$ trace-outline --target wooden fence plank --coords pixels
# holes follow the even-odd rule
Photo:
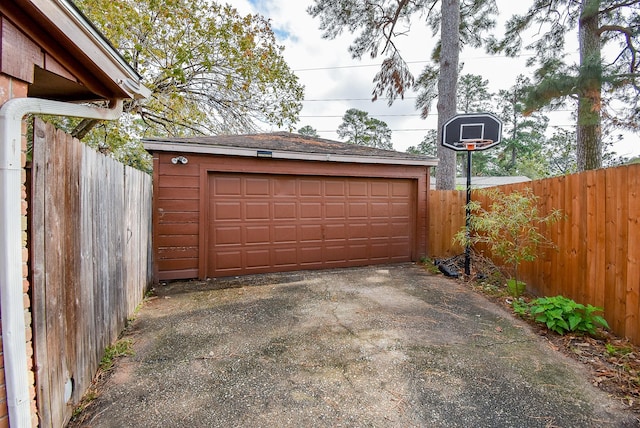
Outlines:
[[[64,207],[65,163],[63,155],[63,144],[59,144],[58,140],[59,136],[54,128],[47,127],[46,183],[49,187],[50,191],[45,194],[45,252],[46,268],[44,288],[44,294],[46,301],[45,319],[46,319],[49,384],[49,392],[51,403],[51,417],[53,426],[61,426],[65,422],[64,406],[59,405],[65,403],[64,396],[64,376],[66,369],[64,365],[65,351],[63,344],[65,335],[64,314],[64,290],[65,274],[63,265],[65,253],[63,245],[65,236],[64,225],[65,212]]]
[[[36,396],[40,420],[44,427],[52,421],[49,375],[48,371],[47,326],[46,320],[44,316],[46,307],[45,280],[46,265],[45,250],[45,194],[46,172],[46,126],[42,120],[36,119],[33,126],[34,131],[32,177],[30,209],[31,236],[32,290],[32,306],[34,355],[37,389]]]
[[[637,174],[628,171],[628,215],[627,220],[628,224],[627,237],[627,257],[626,264],[627,268],[626,289],[625,302],[626,300],[625,329],[625,335],[638,344],[640,340],[640,259],[640,223],[639,219],[640,213],[640,196],[638,192],[638,186],[640,186],[640,180]]]
[[[616,213],[615,226],[616,232],[615,237],[615,289],[614,324],[613,329],[616,331],[624,331],[625,326],[626,302],[627,263],[628,225],[629,212],[628,209],[628,182],[627,177],[628,167],[614,168],[616,179]]]
[[[64,426],[71,416],[72,411],[90,385],[106,346],[115,340],[144,294],[152,275],[150,271],[151,177],[139,171],[129,171],[117,161],[100,154],[52,127],[36,120],[35,124],[31,195],[30,244],[32,250],[34,357],[37,375],[36,384],[38,410],[41,426]],[[124,182],[127,172],[133,177],[131,187]],[[70,398],[66,393],[65,385],[73,385]],[[132,237],[127,249],[125,240],[128,235]]]
[[[594,279],[595,283],[594,297],[593,306],[604,307],[605,303],[607,266],[606,261],[606,239],[607,223],[606,210],[602,205],[606,200],[606,176],[604,172],[593,172],[596,189],[595,199],[590,203],[589,208],[595,212],[594,218],[596,222],[595,243],[592,239],[588,245],[595,246],[596,250],[594,255],[597,268],[596,275]]]
[[[547,179],[527,184],[507,185],[499,188],[506,193],[531,186],[535,194],[541,198],[540,205],[541,215],[547,214],[552,209],[562,209],[565,219],[547,228],[542,228],[558,247],[558,251],[548,249],[540,251],[538,259],[530,265],[523,264],[521,271],[530,291],[540,295],[551,295],[562,294],[582,303],[605,307],[605,316],[616,334],[632,338],[635,343],[640,343],[640,262],[637,255],[640,250],[640,205],[637,187],[640,174],[640,165],[630,165]],[[438,204],[430,208],[430,228],[438,227],[441,232],[435,233],[430,229],[429,253],[433,257],[449,256],[452,252],[451,239],[455,230],[464,224],[464,219],[453,216],[460,205],[452,199],[447,199],[448,191],[432,191],[431,201],[438,200]],[[486,206],[490,203],[474,192],[474,196]]]
[[[593,283],[597,279],[599,268],[599,261],[597,258],[599,242],[598,241],[597,210],[592,209],[597,201],[596,190],[595,171],[589,171],[584,174],[585,184],[583,201],[583,208],[585,215],[585,233],[583,246],[585,246],[584,257],[581,261],[585,273],[584,302],[593,302],[597,300],[597,284]]]

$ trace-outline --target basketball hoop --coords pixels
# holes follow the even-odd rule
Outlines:
[[[465,114],[455,116],[445,123],[442,130],[442,145],[456,151],[479,151],[488,149],[496,145],[500,142],[502,129],[502,123],[498,118],[489,113],[476,113],[474,114]]]
[[[471,215],[469,205],[471,198],[471,174],[472,152],[490,148],[500,143],[502,132],[502,122],[492,114],[488,113],[473,113],[467,114],[457,115],[447,121],[442,127],[441,145],[455,151],[467,151],[467,203],[465,208],[466,214],[466,229],[468,235],[470,228],[470,223]],[[465,274],[470,276],[470,245],[467,244],[465,250]]]

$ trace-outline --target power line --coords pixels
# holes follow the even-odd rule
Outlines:
[[[421,114],[371,114],[372,117],[421,117]],[[344,115],[300,115],[299,118],[340,118],[344,117]],[[437,113],[432,113],[427,116],[437,116]]]
[[[392,129],[389,131],[396,132],[419,132],[435,130],[435,128],[414,128],[412,129]],[[334,130],[316,130],[316,132],[321,133],[335,133],[338,131]]]
[[[298,72],[314,71],[335,70],[339,69],[362,68],[379,67],[383,63],[377,63],[373,64],[362,64],[350,65],[338,66],[316,67],[311,68],[295,69],[291,71]],[[512,57],[505,55],[485,55],[487,56],[482,56],[463,58],[460,59],[460,62],[471,60],[484,59],[496,59],[500,58],[509,59],[514,59],[517,57]],[[421,60],[419,61],[406,61],[406,64],[410,64],[433,63],[429,60]],[[530,57],[535,55],[533,54],[521,54],[516,58],[525,57]]]
[[[406,129],[391,129],[392,132],[414,132],[435,131],[437,128],[408,128]],[[562,125],[550,125],[550,127],[559,128],[572,128],[576,126],[575,124],[564,124]],[[336,130],[316,130],[316,132],[321,133],[336,133]]]
[[[315,102],[336,101],[372,101],[372,99],[370,98],[333,98],[329,99],[306,99],[301,102]],[[404,98],[400,98],[400,100],[416,99],[419,97],[402,97]],[[388,100],[391,98],[387,97],[379,97],[378,100]]]

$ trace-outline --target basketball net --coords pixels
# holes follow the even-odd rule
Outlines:
[[[455,145],[459,147],[464,147],[468,151],[473,151],[487,146],[493,143],[494,141],[490,139],[468,139],[470,140],[460,141]]]

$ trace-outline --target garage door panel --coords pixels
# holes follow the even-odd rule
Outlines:
[[[356,196],[361,196],[366,197],[368,193],[368,186],[366,181],[348,181],[349,196],[355,197]]]
[[[314,242],[321,241],[323,238],[322,225],[310,224],[308,225],[302,225],[299,227],[300,235],[300,242],[306,242],[310,241]]]
[[[320,264],[322,259],[322,246],[316,246],[314,247],[304,247],[300,249],[300,264]]]
[[[236,221],[241,218],[242,214],[242,205],[240,201],[235,202],[215,202],[214,207],[214,214],[213,216],[214,220],[219,221],[231,220]]]
[[[246,260],[246,267],[251,269],[252,268],[267,268],[271,266],[270,253],[270,249],[262,249],[260,250],[246,250],[245,254]]]
[[[401,242],[397,243],[392,243],[390,246],[390,251],[391,257],[395,258],[399,258],[403,257],[406,250],[405,247],[406,249],[407,242]]]
[[[233,269],[238,270],[242,269],[242,252],[239,250],[235,250],[231,251],[215,251],[215,270],[218,271],[232,270]]]
[[[415,215],[413,211],[414,184],[411,180],[339,177],[318,177],[239,173],[209,173],[209,217],[207,256],[207,276],[222,276],[275,271],[349,266],[411,260]]]
[[[348,255],[348,250],[346,245],[327,245],[325,252],[325,258],[328,263],[343,262],[347,263]]]
[[[346,203],[342,202],[326,202],[325,205],[325,217],[328,219],[342,219],[346,217]]]
[[[407,198],[411,196],[412,187],[410,182],[404,181],[398,181],[392,183],[391,192],[391,196],[396,197]]]
[[[270,188],[270,179],[266,178],[247,178],[244,180],[245,186],[245,196],[270,196],[271,191]]]
[[[346,224],[327,224],[324,229],[324,240],[333,240],[337,239],[344,240],[347,235],[347,229]]]
[[[322,183],[320,179],[301,179],[299,183],[300,192],[300,196],[303,197],[315,196],[317,197],[322,196]]]
[[[279,180],[275,180],[273,184],[274,192],[274,196],[278,198],[297,198],[297,182],[296,178],[291,177],[281,176]]]
[[[232,226],[228,227],[214,227],[214,244],[219,245],[237,245],[242,243],[242,228],[239,226]]]
[[[245,220],[270,220],[271,216],[269,206],[269,202],[245,202]]]
[[[213,196],[226,196],[230,195],[239,196],[241,195],[242,182],[240,177],[220,176],[215,176],[213,181],[212,192]]]
[[[293,266],[297,265],[297,252],[296,248],[276,248],[273,250],[274,258],[274,266],[279,267],[289,266]]]
[[[407,202],[393,202],[391,205],[391,215],[394,217],[402,217],[406,218],[410,217],[411,213],[411,205]]]
[[[245,227],[245,238],[244,242],[249,245],[250,244],[271,244],[270,233],[270,228],[267,224],[263,226],[249,226]]]
[[[348,216],[353,219],[360,218],[366,219],[368,216],[368,206],[367,202],[348,202]]]
[[[376,218],[389,218],[391,211],[388,202],[371,202],[371,217]]]
[[[389,183],[385,182],[372,182],[371,185],[371,192],[370,196],[373,197],[381,197],[388,198],[390,194]]]
[[[336,180],[325,180],[325,196],[338,196],[342,197],[346,195],[345,182],[342,180],[338,181]]]
[[[273,227],[273,233],[274,239],[273,239],[275,243],[293,243],[298,240],[297,235],[297,227],[294,225],[277,225]]]
[[[389,247],[388,243],[384,242],[385,243],[371,243],[371,259],[375,260],[380,259],[389,259]]]
[[[387,239],[389,236],[390,224],[386,222],[384,223],[372,223],[370,226],[370,235],[372,239],[379,238],[383,238]]]
[[[296,202],[273,202],[274,212],[273,210],[274,220],[295,220],[297,217]]]
[[[320,202],[300,202],[300,218],[303,219],[317,219],[315,220],[321,219],[322,211],[322,206]]]
[[[356,224],[350,223],[348,230],[348,239],[356,239],[361,238],[366,239],[369,235],[369,224],[365,223]]]
[[[369,257],[368,245],[366,243],[356,244],[351,243],[348,248],[348,259],[354,261],[366,261]]]

